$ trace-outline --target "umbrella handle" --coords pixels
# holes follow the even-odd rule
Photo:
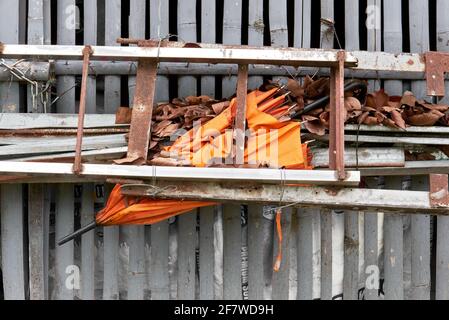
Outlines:
[[[95,223],[97,222],[93,221],[92,222],[68,235],[67,235],[59,240],[57,243],[59,247],[69,241],[73,240],[74,238],[87,232],[95,228],[97,224]]]

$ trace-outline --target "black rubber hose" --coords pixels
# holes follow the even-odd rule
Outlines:
[[[292,119],[298,118],[300,116],[316,109],[323,107],[328,104],[331,96],[327,95],[314,101],[292,115],[289,117]],[[344,92],[352,91],[360,89],[362,91],[355,97],[360,100],[363,105],[366,97],[367,91],[367,86],[365,82],[357,80],[351,80],[345,84],[344,88]]]

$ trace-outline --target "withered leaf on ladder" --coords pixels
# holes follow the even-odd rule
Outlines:
[[[413,115],[408,117],[408,123],[412,125],[421,126],[433,126],[440,118],[444,116],[444,114],[437,110],[429,110],[429,112],[418,114]]]
[[[229,106],[229,101],[223,101],[225,102],[220,102],[212,104],[211,106],[213,110],[217,115],[223,111],[223,110]]]
[[[290,92],[291,90],[292,95],[296,97],[302,97],[304,94],[304,90],[301,86],[297,80],[289,78],[287,81],[287,88]]]
[[[344,101],[344,104],[346,113],[344,118],[345,122],[360,115],[362,113],[361,109],[362,109],[360,101],[356,98],[352,97],[346,97]]]
[[[386,105],[388,105],[389,97],[384,91],[383,89],[374,92],[367,95],[366,106],[373,107],[371,108],[379,109]]]
[[[391,111],[391,117],[394,122],[398,127],[402,129],[406,129],[406,124],[403,118],[402,117],[401,113],[396,109],[395,109]]]
[[[134,155],[136,156],[126,157],[122,159],[118,159],[112,161],[117,164],[133,163],[142,158],[139,158],[141,157]]]
[[[447,111],[449,108],[449,106],[448,105],[432,104],[424,102],[420,102],[420,105],[427,109],[432,110],[436,110],[443,113]]]
[[[400,101],[400,104],[403,105],[414,106],[416,102],[416,99],[413,93],[409,91],[405,91]]]
[[[308,85],[304,84],[303,89],[304,87],[305,95],[306,97],[312,99],[320,97],[329,94],[329,79],[327,78],[320,78],[319,80],[313,81]]]
[[[303,123],[306,129],[310,132],[317,135],[322,136],[325,134],[325,130],[326,128],[321,122],[319,118],[313,116],[307,115],[303,115],[302,117]]]
[[[329,126],[329,122],[330,112],[328,111],[324,111],[326,112],[322,112],[319,116],[320,121],[327,129]]]

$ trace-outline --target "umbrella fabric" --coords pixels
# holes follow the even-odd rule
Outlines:
[[[278,107],[286,98],[272,98],[277,88],[264,92],[254,90],[247,95],[247,104],[246,117],[249,133],[245,150],[245,166],[266,166],[274,168],[303,169],[311,169],[310,162],[310,153],[306,144],[301,144],[300,133],[300,123],[292,121],[281,122],[274,117],[262,111]],[[193,166],[202,167],[218,163],[225,163],[224,160],[233,157],[233,137],[232,126],[236,112],[236,99],[234,98],[227,109],[200,127],[192,129],[177,139],[172,146],[165,149],[175,156],[189,160]],[[133,224],[152,224],[189,211],[198,207],[214,205],[214,202],[173,200],[164,200],[140,197],[131,197],[122,195],[120,185],[116,185],[109,196],[106,207],[98,213],[96,220],[97,224],[104,225]]]
[[[153,224],[169,218],[192,210],[199,207],[214,205],[214,202],[189,201],[175,200],[159,200],[151,198],[147,198],[130,196],[126,196],[121,193],[121,187],[118,183],[111,192],[106,205],[96,216],[96,223],[99,225],[112,225],[135,224]]]

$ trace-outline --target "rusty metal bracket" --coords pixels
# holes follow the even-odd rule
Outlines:
[[[448,174],[430,174],[429,177],[430,192],[429,193],[430,203],[431,207],[436,207],[434,208],[443,207],[449,207],[448,179]]]
[[[343,111],[344,105],[344,71],[345,51],[341,50],[337,53],[338,62],[337,66],[331,67],[330,78],[330,116],[329,139],[329,169],[337,171],[338,178],[343,181],[346,177],[344,159],[344,115]]]
[[[78,122],[76,143],[74,163],[73,167],[73,171],[76,175],[80,174],[82,170],[81,157],[82,143],[84,127],[84,122],[86,103],[86,99],[87,79],[89,71],[89,66],[90,56],[94,53],[90,45],[86,45],[83,50],[83,57],[82,78],[81,87],[79,108],[78,117]]]
[[[151,127],[154,97],[158,65],[158,60],[150,58],[141,58],[138,62],[136,81],[136,85],[133,103],[133,109],[130,128],[127,157],[113,162],[120,164],[131,163],[139,165],[145,164],[147,160],[148,149],[151,136]],[[151,40],[123,39],[119,38],[123,43],[136,44],[141,47],[154,47],[159,45],[159,41]]]
[[[425,69],[425,73],[427,84],[427,95],[432,96],[445,96],[445,82],[444,80],[446,72],[449,72],[449,53],[439,52],[424,52]]]

